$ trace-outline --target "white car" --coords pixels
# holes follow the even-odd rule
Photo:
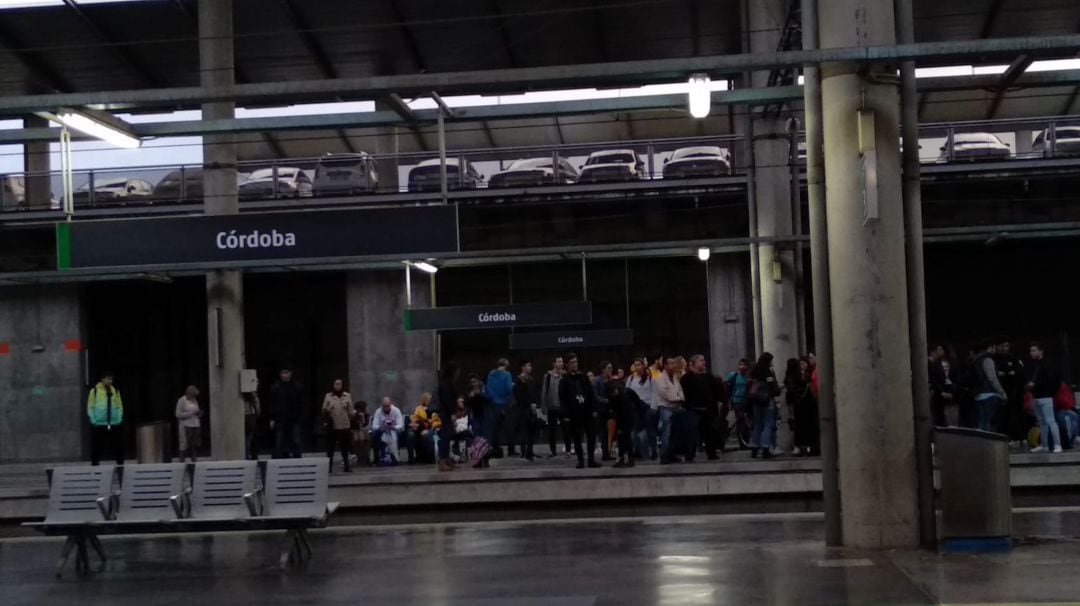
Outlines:
[[[717,146],[697,146],[677,149],[665,163],[663,173],[663,179],[676,179],[730,175],[731,171],[730,155],[728,151]]]
[[[940,147],[939,163],[1008,160],[1012,154],[1011,148],[994,134],[985,132],[976,133],[954,133],[952,140],[952,151],[950,155],[948,138],[944,145]]]
[[[587,183],[621,181],[632,181],[647,178],[643,161],[633,149],[616,149],[593,152],[582,167],[578,181],[580,183]]]
[[[1072,126],[1061,126],[1055,128],[1055,149],[1051,152],[1049,141],[1050,136],[1049,130],[1045,130],[1038,135],[1033,144],[1032,151],[1047,157],[1054,155],[1065,156],[1071,156],[1080,154],[1080,127]]]
[[[8,210],[25,205],[25,184],[24,177],[20,175],[9,175],[0,177],[0,209]]]
[[[276,170],[277,185],[275,189],[275,168],[266,168],[253,171],[238,187],[239,195],[242,199],[267,199],[276,197],[289,198],[312,197],[313,193],[312,181],[302,169],[296,167],[278,166]]]
[[[93,203],[98,204],[102,203],[136,201],[148,199],[153,192],[154,187],[149,181],[140,178],[120,177],[109,177],[97,175],[93,183]],[[88,181],[73,193],[74,204],[87,204],[91,202],[90,182]]]

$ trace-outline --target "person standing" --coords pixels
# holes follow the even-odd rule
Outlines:
[[[749,382],[750,361],[744,358],[738,361],[736,370],[729,373],[724,380],[730,395],[732,409],[735,413],[735,429],[740,449],[748,448],[753,424],[753,412],[746,398],[746,394]]]
[[[975,399],[978,410],[978,428],[983,431],[993,431],[995,418],[1003,404],[1007,401],[1007,395],[999,380],[997,369],[994,359],[997,347],[993,342],[987,342],[972,363]]]
[[[797,456],[812,456],[819,452],[820,446],[819,413],[816,393],[814,392],[811,377],[810,363],[808,359],[804,358],[796,361],[798,365],[793,368],[789,360],[785,381],[785,389],[788,400],[788,405],[792,407],[794,422],[794,432],[793,441],[795,448],[793,453]]]
[[[245,452],[248,460],[258,460],[258,449],[256,439],[258,420],[261,411],[260,406],[260,401],[256,391],[246,392],[241,394],[244,405],[245,415],[244,419],[245,425]]]
[[[685,414],[685,395],[678,376],[676,358],[668,357],[664,359],[664,371],[655,382],[658,408],[658,431],[660,439],[660,464],[669,464],[677,461],[676,454],[678,449],[676,427],[682,427],[681,417]]]
[[[759,451],[764,459],[773,458],[772,450],[776,426],[776,416],[777,412],[776,399],[781,393],[781,387],[777,381],[773,368],[774,355],[767,352],[761,355],[750,373],[746,397],[753,411],[753,429],[750,442],[752,458],[758,458]]]
[[[487,422],[491,403],[485,392],[484,384],[475,374],[471,374],[468,379],[469,389],[466,401],[468,409],[472,417],[472,423],[474,435],[487,438]]]
[[[561,427],[565,457],[569,459],[572,455],[571,437],[570,433],[564,422],[565,417],[559,397],[559,385],[564,375],[564,361],[562,356],[556,356],[553,362],[552,367],[545,375],[542,383],[541,398],[541,403],[546,414],[548,439],[550,451],[547,458],[553,458],[557,456],[556,441],[556,426]]]
[[[994,356],[994,360],[1000,383],[1006,395],[1006,400],[999,411],[994,425],[1000,433],[1007,435],[1012,442],[1017,442],[1025,440],[1027,436],[1027,415],[1023,408],[1023,399],[1025,380],[1024,364],[1019,358],[1011,353],[1011,342],[1003,338],[999,343]]]
[[[343,466],[346,473],[352,473],[350,455],[352,436],[351,430],[353,417],[353,403],[350,394],[344,390],[344,383],[342,379],[336,379],[332,384],[331,391],[325,394],[322,406],[323,414],[328,417],[331,432],[328,438],[327,456],[329,460],[329,470],[333,472],[333,461],[335,445],[339,447],[343,460]]]
[[[274,458],[299,458],[303,456],[301,443],[302,427],[306,417],[307,407],[304,401],[303,387],[293,379],[292,369],[287,365],[282,367],[279,373],[279,380],[273,384],[269,392],[271,425],[275,438]]]
[[[600,443],[602,461],[613,461],[610,450],[610,443],[608,439],[608,421],[611,417],[611,404],[607,396],[607,384],[614,379],[614,368],[610,362],[605,361],[600,364],[599,373],[592,381],[594,397],[594,408],[593,415],[596,435]]]
[[[1031,363],[1028,373],[1026,388],[1032,394],[1034,412],[1040,429],[1040,445],[1031,449],[1031,453],[1042,453],[1050,451],[1057,453],[1063,452],[1062,443],[1054,409],[1054,397],[1061,385],[1061,378],[1053,365],[1046,358],[1044,345],[1036,342],[1030,346]]]
[[[658,457],[657,434],[657,408],[655,390],[651,370],[643,358],[637,358],[631,368],[631,374],[627,381],[628,400],[630,393],[636,394],[638,404],[633,432],[637,456],[655,461]]]
[[[612,412],[615,438],[618,456],[614,467],[633,467],[635,463],[633,432],[636,425],[637,410],[641,399],[627,389],[625,376],[620,376],[616,371],[605,387],[605,395],[609,402]]]
[[[935,425],[940,426],[955,427],[959,425],[959,406],[954,394],[955,378],[955,367],[948,362],[944,346],[938,345],[930,349],[928,356],[928,371],[931,394],[931,401],[932,413]]]
[[[532,375],[532,361],[522,360],[520,367],[520,373],[515,380],[514,389],[514,403],[517,408],[515,437],[518,441],[521,459],[532,462],[535,458],[534,445],[537,422],[537,412],[539,405],[539,397],[536,382]]]
[[[707,427],[718,417],[717,400],[714,394],[711,376],[707,374],[706,362],[703,355],[697,354],[690,357],[687,367],[687,371],[680,381],[686,400],[686,410],[684,428],[682,436],[684,458],[686,462],[693,462],[704,438],[707,457],[711,460],[717,460],[716,443]]]
[[[178,399],[175,409],[175,416],[178,420],[178,425],[180,442],[179,457],[181,462],[188,458],[195,463],[197,459],[197,452],[201,445],[201,427],[200,418],[202,414],[198,401],[199,390],[194,386],[190,384],[185,390],[185,394]]]
[[[91,464],[97,466],[104,451],[111,451],[115,458],[116,465],[123,465],[124,460],[123,421],[124,408],[120,392],[114,385],[112,372],[107,371],[102,374],[101,380],[90,390],[87,400],[87,413],[92,430],[91,441]]]
[[[501,357],[497,362],[497,367],[490,372],[486,381],[486,394],[491,403],[484,423],[487,434],[487,439],[492,449],[492,458],[503,458],[503,453],[499,441],[503,432],[509,406],[513,393],[513,378],[509,370],[509,360]],[[513,454],[513,440],[507,440],[510,444],[510,453]]]
[[[593,416],[595,408],[594,390],[587,377],[580,372],[579,361],[576,355],[571,354],[566,357],[567,373],[559,385],[559,393],[562,410],[569,420],[574,440],[575,451],[578,459],[577,469],[586,467],[586,451],[589,468],[597,468],[602,466],[595,459],[594,451],[596,446],[595,422]],[[586,435],[586,445],[582,444],[582,434]]]

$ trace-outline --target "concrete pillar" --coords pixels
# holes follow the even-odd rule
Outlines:
[[[370,413],[382,397],[390,396],[406,415],[415,407],[421,393],[427,391],[434,392],[436,385],[435,359],[432,335],[426,331],[404,332],[403,314],[406,304],[403,270],[397,271],[358,271],[349,273],[346,284],[349,367],[349,387],[354,398],[367,400]],[[413,307],[429,307],[431,303],[431,284],[427,274],[414,271],[412,282]]]
[[[757,235],[762,238],[789,237],[794,233],[793,224],[789,148],[785,117],[771,114],[763,117],[760,108],[754,108],[752,120],[757,218]],[[797,294],[795,254],[792,243],[762,242],[759,246],[760,292],[763,351],[775,355],[777,373],[781,376],[787,359],[803,354],[799,350],[799,314]],[[747,3],[748,9],[750,51],[755,53],[774,52],[779,43],[786,14],[786,2],[782,0],[754,0]],[[792,435],[787,420],[792,416],[786,405],[780,405],[781,420],[776,442],[777,449],[786,451],[792,448]],[[755,87],[767,87],[769,72],[756,72],[750,77]]]
[[[911,383],[911,368],[899,142],[900,113],[894,65],[881,65],[861,75],[857,65],[830,64],[822,66],[823,115],[828,203],[827,211],[835,373],[835,393],[844,542],[855,549],[918,546],[919,535]],[[832,0],[819,4],[821,48],[895,44],[892,0]],[[860,150],[858,111],[874,111],[876,163],[866,156],[868,164],[876,164],[878,205],[877,216],[867,216],[863,193],[864,157]]]
[[[372,153],[376,158],[376,168],[379,178],[379,191],[387,193],[397,192],[400,184],[399,171],[400,163],[397,156],[400,152],[398,127],[380,127],[375,129],[375,148]],[[376,111],[393,111],[394,107],[390,102],[376,99],[375,106]]]
[[[50,157],[50,145],[48,141],[42,142],[32,142],[24,144],[24,169],[27,176],[25,183],[25,198],[24,205],[31,208],[49,208],[52,193]],[[23,128],[43,128],[49,125],[48,120],[35,116],[29,116],[23,119]]]
[[[244,459],[244,411],[239,386],[239,375],[245,364],[242,272],[233,270],[212,272],[207,274],[207,300],[209,348],[209,381],[207,398],[209,402],[212,457],[221,460]],[[201,83],[205,87],[228,86],[235,83],[233,43],[233,13],[232,0],[199,0],[198,11],[199,22]],[[237,214],[239,210],[237,179],[237,146],[233,135],[215,135],[203,137],[205,213],[214,215]],[[234,118],[236,104],[229,102],[203,104],[202,111],[204,120]]]
[[[710,336],[710,361],[712,372],[722,375],[734,369],[741,357],[753,358],[753,332],[748,255],[714,255],[707,263],[708,279],[708,317]]]
[[[1030,129],[1018,129],[1015,133],[1014,153],[1018,157],[1029,157],[1033,150],[1033,131]]]
[[[85,327],[78,287],[70,285],[7,287],[0,289],[0,386],[0,462],[59,461],[75,461],[84,458],[88,423],[85,414],[85,374],[83,346]]]

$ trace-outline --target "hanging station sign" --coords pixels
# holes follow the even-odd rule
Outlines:
[[[277,260],[338,259],[352,257],[413,257],[432,256],[457,251],[456,208],[451,206],[365,209],[342,211],[306,211],[229,215],[203,215],[183,217],[69,222],[57,224],[57,254],[59,270],[67,269],[160,266],[222,263],[231,266]]]
[[[561,303],[516,304],[498,304],[474,306],[428,308],[414,308],[405,310],[404,319],[405,330],[461,330],[524,327],[581,325],[592,324],[592,310],[590,302],[565,302]]]
[[[517,333],[510,335],[509,344],[509,349],[514,351],[552,349],[570,349],[579,348],[624,346],[633,344],[634,334],[632,329],[613,329],[581,330],[569,329],[564,331],[550,332]]]

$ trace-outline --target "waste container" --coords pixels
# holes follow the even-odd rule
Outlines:
[[[942,548],[949,551],[996,551],[1011,548],[1012,522],[1011,492],[1008,439],[1005,435],[972,429],[956,428],[940,428],[936,430],[935,450],[940,476],[940,500],[942,511]]]
[[[140,424],[136,430],[137,454],[138,463],[161,463],[167,460],[167,449],[170,424],[167,420]]]

